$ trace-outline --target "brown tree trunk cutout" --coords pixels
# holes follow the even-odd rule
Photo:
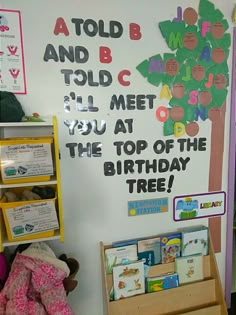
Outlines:
[[[209,111],[208,116],[212,123],[211,136],[211,145],[210,160],[209,179],[208,188],[209,192],[216,191],[221,191],[222,187],[223,160],[224,150],[224,142],[225,122],[226,100],[221,108],[211,108]],[[221,252],[221,217],[214,217],[208,219],[210,232],[212,237],[213,245],[215,252]]]

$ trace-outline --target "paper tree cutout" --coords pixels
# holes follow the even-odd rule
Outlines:
[[[222,108],[225,102],[228,91],[229,80],[227,60],[229,55],[229,50],[231,43],[230,34],[227,34],[228,24],[219,10],[215,8],[213,4],[207,0],[200,0],[198,14],[194,9],[189,7],[182,12],[182,8],[178,7],[178,15],[180,16],[172,21],[164,21],[159,23],[160,30],[171,52],[163,55],[157,54],[139,64],[137,68],[141,75],[147,79],[149,83],[155,86],[162,85],[161,98],[165,95],[169,100],[169,107],[161,108],[166,110],[164,118],[158,119],[164,123],[164,136],[174,135],[181,136],[186,133],[190,136],[196,136],[199,130],[199,126],[198,121],[204,121],[209,118],[212,120],[217,120],[215,116],[215,108]]]

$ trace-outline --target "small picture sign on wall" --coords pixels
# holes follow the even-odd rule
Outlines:
[[[141,200],[133,201],[128,201],[128,215],[131,216],[135,216],[149,214],[159,213],[168,212],[168,198],[158,198],[156,199]]]
[[[226,209],[225,201],[226,201],[226,192],[214,192],[216,193],[196,194],[192,195],[178,196],[174,198],[173,205],[173,213],[175,221],[180,221],[208,217],[215,216],[219,216],[224,214]]]
[[[26,94],[26,82],[25,63],[24,54],[23,39],[23,35],[21,17],[21,12],[17,10],[0,9],[0,91],[7,91],[11,92],[15,94]]]

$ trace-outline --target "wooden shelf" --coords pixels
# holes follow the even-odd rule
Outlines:
[[[111,245],[104,245],[101,241],[100,245],[102,265],[104,296],[106,310],[108,315],[191,315],[228,315],[227,310],[215,257],[211,241],[210,239],[209,255],[204,257],[203,262],[204,280],[193,283],[180,286],[176,288],[150,293],[135,296],[115,301],[110,301],[109,297],[112,286],[112,275],[107,275],[105,265],[105,249],[111,247]],[[151,266],[150,268],[148,276],[156,276],[165,273],[174,271],[174,263]]]
[[[199,309],[199,305],[201,305],[201,308],[207,308],[212,304],[216,304],[215,287],[215,282],[214,278],[209,280],[203,281],[192,284],[190,284],[173,289],[165,290],[155,293],[150,293],[132,297],[124,299],[118,301],[114,301],[110,302],[110,310],[111,314],[121,315],[126,310],[130,309],[130,313],[126,314],[134,314],[145,315],[147,314],[152,315],[173,314],[171,313],[182,314],[183,310],[184,312],[193,311]],[[153,307],[156,305],[159,307]]]
[[[222,312],[224,311],[223,310],[221,306],[219,305],[215,305],[213,306],[207,307],[202,309],[198,309],[198,310],[185,313],[183,314],[186,315],[217,315],[226,314]]]

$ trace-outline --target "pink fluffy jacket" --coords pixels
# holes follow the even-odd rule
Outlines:
[[[63,279],[68,276],[69,270],[66,264],[58,259],[51,253],[48,251],[41,251],[40,246],[37,248],[29,248],[21,254],[17,254],[12,265],[10,273],[3,289],[0,293],[0,315],[36,315],[70,315],[74,314],[67,302],[65,290],[63,284]]]

